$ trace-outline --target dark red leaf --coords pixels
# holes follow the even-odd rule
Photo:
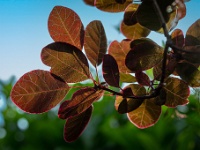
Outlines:
[[[182,30],[178,29],[176,29],[172,32],[171,36],[173,43],[177,46],[181,48],[182,48],[184,44],[184,39],[185,41],[184,36]]]
[[[103,76],[106,82],[110,85],[115,87],[119,87],[119,79],[120,79],[118,67],[116,60],[111,56],[111,55],[108,54],[104,55],[103,62],[102,71],[103,69]]]
[[[146,86],[150,86],[150,79],[149,78],[145,73],[141,71],[142,72],[139,71],[135,73],[135,75],[137,82],[141,85]]]
[[[137,23],[136,12],[138,8],[139,4],[130,4],[130,6],[129,4],[125,10],[123,21],[125,25],[129,25],[127,26],[133,25]]]
[[[81,134],[87,125],[91,117],[92,112],[93,108],[91,105],[89,108],[80,114],[78,114],[78,115],[67,119],[64,129],[64,138],[66,142],[72,142],[76,140]]]
[[[34,70],[23,75],[17,82],[14,86],[11,92],[11,98],[14,103],[20,108],[25,111],[31,113],[42,113],[47,111],[51,109],[57,105],[65,96],[69,90],[69,86],[64,82],[54,77],[50,72],[41,70]]]

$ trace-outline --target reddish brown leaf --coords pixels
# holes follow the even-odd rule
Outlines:
[[[132,72],[126,67],[125,62],[125,58],[127,54],[130,50],[130,44],[131,40],[122,40],[119,44],[119,42],[115,40],[116,41],[111,42],[110,47],[109,45],[108,53],[114,57],[117,62],[119,69],[120,72],[127,73]]]
[[[129,6],[125,9],[123,21],[125,25],[129,25],[127,26],[133,25],[137,23],[136,12],[138,8],[139,4],[129,4],[131,5],[127,5]]]
[[[106,82],[110,85],[115,87],[119,87],[119,79],[120,79],[118,67],[118,66],[116,61],[111,55],[107,54],[105,55],[104,55],[102,68],[103,72],[103,76]]]
[[[41,58],[44,64],[45,64],[51,67],[51,72],[62,78],[65,81],[69,83],[79,82],[87,79],[90,77],[89,68],[89,66],[86,58],[82,51],[81,51],[77,48],[69,44],[59,42],[55,42],[55,43],[50,44],[43,48],[41,54]]]
[[[58,116],[62,119],[66,119],[70,117],[73,117],[85,111],[91,106],[93,102],[101,98],[104,92],[101,90],[98,91],[93,88],[88,88],[90,87],[82,89],[81,89],[74,93],[71,100],[68,100],[62,103],[59,109]]]
[[[124,11],[127,6],[133,2],[133,0],[96,0],[95,2],[95,6],[99,9],[103,11],[110,12],[120,12]]]
[[[131,123],[132,123],[137,127],[141,129],[147,128],[154,125],[158,120],[160,116],[161,112],[161,106],[155,104],[155,98],[151,98],[153,99],[148,99],[144,100],[144,102],[136,109],[128,113],[127,115]]]
[[[91,105],[89,108],[80,114],[76,115],[78,116],[72,117],[67,119],[64,129],[64,138],[66,142],[72,142],[76,140],[81,134],[87,125],[91,117],[92,112],[93,108]]]
[[[181,48],[183,47],[184,43],[184,36],[182,30],[178,29],[176,29],[172,32],[171,36],[173,43],[177,46]]]
[[[164,89],[166,92],[166,100],[165,105],[169,107],[177,107],[179,105],[184,105],[188,103],[188,99],[190,92],[188,85],[183,81],[177,78],[175,78],[169,77],[171,78],[167,78],[165,82],[166,86],[165,84]]]
[[[87,56],[90,61],[93,65],[94,66],[100,65],[102,61],[103,56],[106,52],[107,48],[107,40],[104,28],[101,22],[96,20],[91,22],[90,22],[86,28],[84,42],[84,48]]]
[[[133,72],[141,71],[149,69],[153,67],[157,64],[162,60],[163,48],[158,45],[152,41],[146,38],[144,38],[142,39],[134,40],[131,44],[132,50],[128,52],[127,57],[126,55],[125,63],[128,68]]]
[[[143,72],[141,71],[139,71],[135,73],[135,75],[137,82],[141,85],[146,86],[150,86],[150,80],[148,76]]]
[[[84,0],[85,3],[91,6],[94,6],[95,0]]]
[[[76,47],[81,50],[82,50],[84,34],[84,30],[83,25],[78,15],[72,10],[68,8],[61,6],[55,6],[51,12],[49,16],[48,22],[48,26],[49,32],[53,40],[57,42],[65,42],[70,44]]]
[[[142,96],[146,94],[146,91],[144,87],[136,84],[132,84],[128,86],[123,89],[122,94],[123,92],[123,97],[121,96],[117,96],[115,102],[115,106],[116,110],[120,113],[126,113],[134,110],[140,106],[143,102],[143,100],[141,99],[126,98],[126,97],[133,96]]]
[[[52,74],[47,71],[37,70],[34,70],[23,75],[17,82],[14,86],[11,93],[11,98],[14,103],[20,108],[24,111],[31,113],[42,113],[47,111],[51,109],[59,103],[65,96],[69,90],[69,89],[68,85],[64,82],[51,75]]]
[[[200,56],[200,45],[195,45],[197,46],[185,46],[184,49],[185,50],[189,52],[182,52],[181,54],[183,59],[189,62],[198,65],[196,66],[200,65],[200,58],[199,60]]]

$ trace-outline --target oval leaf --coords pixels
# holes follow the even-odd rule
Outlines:
[[[93,108],[91,105],[87,110],[78,115],[74,117],[72,117],[68,119],[67,120],[64,127],[64,138],[66,142],[72,142],[76,140],[81,134],[87,125],[91,117],[92,112]]]
[[[103,76],[106,82],[110,85],[115,87],[119,87],[119,78],[120,80],[118,66],[116,61],[111,55],[107,54],[105,55],[104,55],[102,68],[103,72]]]
[[[69,86],[64,82],[54,77],[50,72],[41,70],[34,70],[23,75],[17,82],[14,86],[11,92],[11,98],[14,103],[21,109],[24,111],[31,113],[42,113],[47,111],[51,109],[57,105],[65,96],[69,90]]]
[[[124,11],[127,6],[133,2],[133,0],[96,0],[95,2],[95,6],[99,9],[103,11],[110,12],[120,12]]]
[[[86,28],[84,42],[84,48],[87,56],[90,61],[93,65],[93,66],[100,65],[102,61],[103,56],[106,52],[107,48],[107,40],[104,28],[101,22],[96,20],[91,22],[90,22]]]
[[[136,71],[135,75],[137,82],[141,85],[146,86],[150,86],[151,82],[150,84],[150,80],[148,76],[149,75],[147,75],[143,72],[139,72],[141,71],[137,72]]]
[[[94,6],[95,0],[83,0],[87,5]]]
[[[70,44],[76,47],[81,50],[83,45],[84,33],[84,28],[82,23],[78,15],[72,10],[68,8],[61,6],[55,6],[51,12],[49,16],[48,23],[48,28],[50,35],[54,41],[59,42],[65,42]]]
[[[62,78],[65,81],[70,83],[79,82],[88,79],[90,76],[89,70],[89,66],[86,58],[84,54],[78,48],[66,43],[57,42],[50,44],[43,48],[41,54],[41,58],[43,63],[51,67],[51,72]]]
[[[169,107],[173,107],[173,108],[178,106],[179,105],[184,105],[188,103],[188,99],[190,92],[188,85],[183,81],[177,78],[173,78],[171,77],[166,79],[164,89],[166,93],[166,100],[165,105]]]
[[[173,43],[177,46],[181,48],[183,47],[185,41],[183,31],[179,29],[175,29],[172,33],[171,36]]]
[[[154,125],[158,120],[160,116],[161,112],[161,106],[155,104],[155,98],[150,98],[152,99],[147,99],[136,109],[132,111],[127,114],[128,118],[130,121],[132,123],[137,127],[141,129],[147,128]]]
[[[139,4],[132,4],[128,5],[128,6],[125,10],[123,20],[124,24],[129,26],[132,25],[133,25],[137,23],[136,12],[139,6]]]
[[[102,90],[98,91],[93,88],[83,88],[85,89],[81,89],[74,93],[71,100],[68,100],[62,103],[59,109],[58,116],[62,119],[66,119],[70,117],[73,117],[83,112],[91,106],[93,102],[101,98],[104,92]]]
[[[132,49],[127,55],[125,61],[126,66],[133,72],[141,71],[149,69],[153,67],[157,64],[162,60],[163,50],[164,49],[152,41],[148,39],[139,39],[137,40],[136,40],[131,43],[132,47]]]

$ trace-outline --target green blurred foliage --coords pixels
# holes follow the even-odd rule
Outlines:
[[[198,95],[198,91],[194,92],[190,97],[190,103],[186,106],[181,106],[175,109],[171,108],[163,107],[163,111],[161,117],[156,125],[147,129],[142,130],[137,128],[129,122],[126,116],[117,113],[114,108],[114,96],[110,97],[108,92],[103,99],[95,103],[94,104],[94,111],[91,119],[86,129],[77,141],[70,143],[66,143],[63,138],[63,129],[65,121],[58,118],[57,115],[58,107],[55,108],[47,113],[41,114],[28,114],[21,111],[13,104],[9,98],[9,94],[15,79],[12,78],[8,81],[0,81],[0,95],[1,107],[0,112],[4,122],[1,121],[0,126],[0,150],[61,150],[108,150],[112,149],[135,150],[169,150],[173,149],[180,150],[196,150],[200,149],[200,107]],[[66,98],[69,100],[75,90],[73,88]],[[91,86],[91,83],[83,83],[89,86]],[[80,83],[74,86],[81,86]],[[2,101],[4,101],[4,106],[2,106]]]

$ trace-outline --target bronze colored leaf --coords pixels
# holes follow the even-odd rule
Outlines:
[[[68,100],[62,103],[59,109],[59,110],[58,114],[59,118],[63,119],[67,119],[67,118],[76,116],[76,115],[80,114],[85,111],[91,106],[93,102],[99,99],[103,96],[104,91],[100,90],[98,91],[93,88],[87,87],[89,88],[85,88],[81,89],[74,93],[71,100]]]
[[[87,5],[94,6],[95,0],[83,0]]]
[[[107,48],[107,40],[105,31],[103,26],[101,22],[96,20],[89,23],[86,28],[84,42],[84,48],[87,56],[90,61],[95,67],[101,64],[103,56],[106,52]]]
[[[188,85],[183,81],[177,78],[175,78],[169,77],[171,78],[167,78],[165,82],[166,86],[165,84],[164,89],[166,92],[166,100],[165,105],[169,107],[173,107],[173,108],[178,106],[179,105],[184,105],[188,103],[188,99],[190,92]]]
[[[130,44],[131,40],[122,40],[119,44],[119,42],[115,40],[116,41],[111,42],[109,47],[108,49],[108,53],[114,57],[117,62],[119,69],[119,71],[123,73],[127,73],[132,72],[126,67],[125,62],[125,60],[126,56],[130,50]]]
[[[187,46],[193,46],[200,45],[200,19],[199,19],[193,23],[189,28],[186,33],[185,44]]]
[[[155,104],[155,98],[150,98],[152,99],[147,99],[136,109],[132,111],[127,114],[128,118],[130,121],[132,123],[137,127],[141,129],[147,128],[154,125],[158,120],[160,116],[161,112],[161,106]]]
[[[150,86],[151,82],[150,84],[150,80],[148,76],[148,75],[141,71],[139,71],[135,73],[135,75],[137,82],[141,85],[146,86]]]
[[[136,78],[130,74],[120,73],[120,82],[131,83],[136,82]]]
[[[95,2],[95,6],[99,9],[103,11],[110,12],[120,12],[124,11],[127,6],[133,2],[133,0],[96,0]]]
[[[129,25],[127,26],[133,25],[137,23],[136,12],[139,6],[139,4],[131,4],[129,5],[128,5],[126,9],[125,9],[123,21],[125,25]]]
[[[178,74],[181,78],[182,79],[190,85],[188,86],[195,87],[200,87],[200,71],[193,65],[189,63],[184,62],[182,63],[178,63],[177,68],[176,66],[176,70]]]
[[[148,39],[142,38],[144,39],[141,39],[135,40],[135,44],[134,45],[134,41],[130,44],[133,46],[131,46],[132,48],[127,55],[125,61],[126,66],[133,72],[141,71],[149,69],[153,67],[159,63],[162,59],[163,52],[163,48],[158,45],[152,41]]]
[[[87,79],[90,78],[89,67],[87,60],[85,56],[82,51],[81,51],[77,48],[67,43],[55,42],[56,43],[52,43],[43,48],[41,54],[41,58],[43,63],[51,67],[51,72],[62,78],[65,81],[69,83],[79,82]]]
[[[84,34],[84,30],[83,25],[78,15],[72,10],[66,7],[60,6],[55,6],[51,12],[49,16],[48,23],[48,29],[50,34],[52,38],[55,42],[63,42],[68,43],[76,47],[81,50],[82,50],[83,44]]]
[[[64,129],[64,138],[66,142],[72,142],[76,140],[81,134],[87,125],[91,117],[92,112],[93,108],[91,105],[89,108],[80,114],[74,117],[68,118],[65,124]]]
[[[185,46],[183,49],[189,52],[182,52],[181,54],[183,59],[189,62],[198,65],[196,66],[200,65],[200,45],[195,45],[197,46]]]
[[[121,96],[117,96],[115,102],[115,106],[116,110],[120,113],[127,113],[136,109],[143,103],[143,99],[139,99],[127,98],[125,97],[132,96],[142,96],[146,94],[146,91],[144,87],[136,84],[132,84],[128,86],[123,89],[122,94],[123,92],[123,97]]]
[[[65,96],[69,90],[69,86],[64,82],[60,80],[54,75],[47,71],[39,70],[34,70],[23,75],[17,82],[14,86],[11,92],[11,98],[14,103],[21,109],[24,111],[31,113],[42,113],[48,111],[57,105]]]
[[[122,33],[126,38],[136,40],[134,39],[138,39],[142,37],[147,37],[149,35],[150,31],[150,30],[145,27],[142,26],[138,23],[137,23],[133,25],[125,25],[124,21],[123,23],[122,21],[120,29]]]
[[[105,55],[104,55],[102,68],[103,72],[103,76],[106,82],[110,85],[115,87],[119,87],[119,79],[120,79],[118,66],[116,60],[111,55],[107,54]]]
[[[181,29],[176,29],[172,32],[171,36],[173,43],[177,46],[181,48],[183,47],[185,41],[184,36],[184,35]]]

